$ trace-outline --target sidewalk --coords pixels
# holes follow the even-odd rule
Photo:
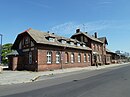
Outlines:
[[[58,74],[62,74],[66,73],[79,71],[84,70],[86,72],[92,71],[94,70],[98,70],[106,68],[114,67],[124,65],[129,63],[124,63],[122,64],[116,64],[106,65],[100,66],[97,68],[96,66],[92,66],[81,68],[80,67],[74,68],[70,68],[57,70],[51,71],[36,72],[24,71],[4,71],[1,73],[0,74],[0,85],[13,84],[24,83],[36,81],[39,79],[41,80],[45,80],[47,78],[44,76],[49,76],[50,74],[50,76]],[[42,79],[40,78],[41,76],[42,78]]]

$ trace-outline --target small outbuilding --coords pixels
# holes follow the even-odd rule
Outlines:
[[[19,54],[18,53],[15,49],[14,51],[13,51],[7,55],[8,57],[8,59],[9,63],[8,61],[9,70],[17,70],[17,67],[19,66],[17,66]]]

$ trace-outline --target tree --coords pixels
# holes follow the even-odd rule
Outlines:
[[[12,52],[11,48],[13,44],[11,43],[6,43],[8,44],[4,44],[2,47],[2,64],[6,65],[7,63],[8,65],[8,61],[7,54],[8,54]]]

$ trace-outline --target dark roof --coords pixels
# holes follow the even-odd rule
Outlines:
[[[15,50],[14,50],[10,53],[6,55],[9,56],[14,55],[16,55],[14,56],[19,55],[17,51]]]
[[[99,39],[99,40],[106,44],[108,44],[107,39],[106,37],[101,37],[97,39]]]
[[[17,45],[16,40],[17,42],[20,38],[18,37],[22,36],[20,35],[26,33],[30,35],[31,38],[32,36],[32,40],[33,38],[35,42],[39,44],[44,44],[56,46],[65,47],[78,49],[87,50],[91,50],[91,48],[87,47],[78,46],[74,45],[73,46],[68,44],[63,44],[57,40],[62,39],[68,41],[68,42],[71,41],[75,43],[79,41],[78,40],[69,38],[67,38],[60,36],[50,33],[40,31],[32,29],[29,29],[27,30],[22,33],[18,35],[12,48],[14,49],[15,47],[16,45],[17,47],[16,43]],[[54,37],[55,39],[55,41],[53,42],[48,41],[47,37]]]
[[[82,35],[84,35],[90,39],[97,42],[102,43],[103,43],[103,42],[99,40],[100,39],[93,37],[95,36],[92,36],[85,32],[79,32],[77,33],[76,33],[70,37],[72,37],[78,35],[84,34]]]

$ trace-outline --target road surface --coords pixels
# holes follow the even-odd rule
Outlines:
[[[5,86],[0,86],[0,96],[3,97],[130,97],[130,65],[128,64],[129,65],[122,66],[119,68],[109,68],[101,70],[92,71],[90,72],[83,72],[66,76],[59,78],[50,79],[42,81],[32,83],[24,84],[13,85]]]

